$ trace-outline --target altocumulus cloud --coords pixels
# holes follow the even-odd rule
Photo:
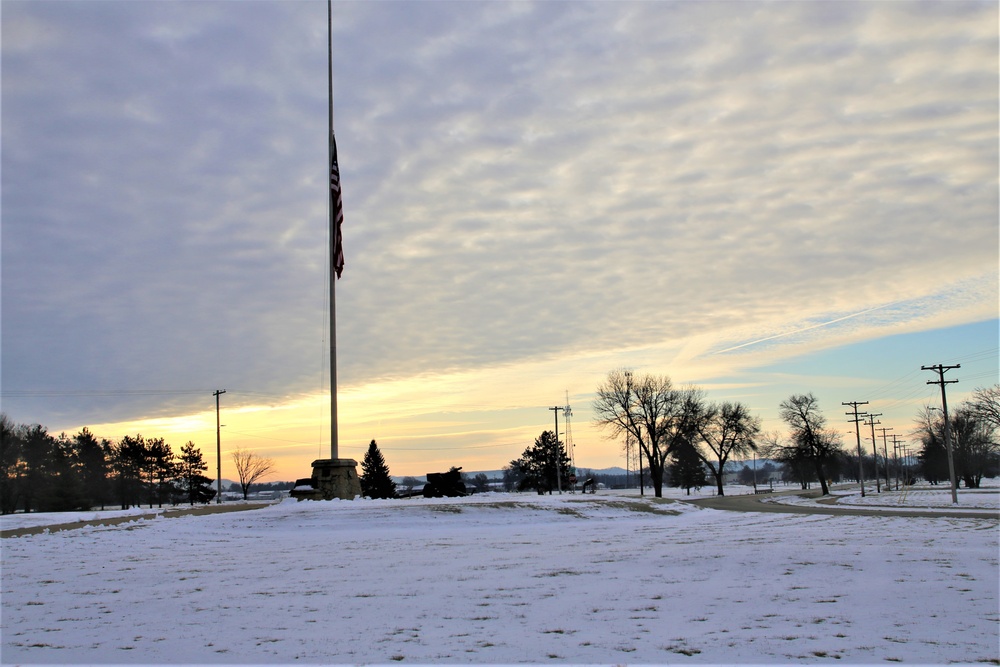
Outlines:
[[[335,120],[344,186],[347,269],[337,288],[341,384],[629,350],[700,337],[697,354],[731,348],[877,307],[869,327],[890,327],[923,319],[931,302],[939,324],[995,317],[997,264],[997,8],[995,3],[336,3],[334,7]],[[325,245],[326,3],[12,2],[3,7],[3,377],[5,389],[241,388],[276,397],[316,391],[322,371]],[[122,418],[184,409],[192,397],[129,397],[101,407]],[[23,417],[73,422],[94,407],[78,401],[59,412]]]

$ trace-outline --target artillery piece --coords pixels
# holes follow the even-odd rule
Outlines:
[[[460,473],[462,467],[451,467],[448,472],[440,473],[428,473],[426,476],[427,482],[423,488],[422,495],[427,498],[456,497],[467,496],[467,490]]]

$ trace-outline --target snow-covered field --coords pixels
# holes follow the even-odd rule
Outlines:
[[[481,495],[463,499],[279,503],[262,509],[226,514],[149,519],[111,527],[89,527],[2,540],[2,662],[9,663],[772,663],[997,662],[1000,658],[1000,531],[994,512],[965,518],[867,517],[726,512],[608,492],[594,496]],[[8,530],[27,517],[3,517],[0,527]]]

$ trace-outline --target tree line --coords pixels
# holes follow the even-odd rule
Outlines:
[[[593,406],[597,425],[623,441],[626,449],[638,444],[640,469],[659,498],[665,482],[687,489],[702,487],[711,478],[719,495],[724,495],[724,477],[731,461],[744,460],[752,453],[781,465],[782,479],[805,487],[819,482],[823,494],[829,493],[829,482],[883,477],[889,482],[891,462],[888,454],[856,457],[845,446],[839,433],[831,428],[812,393],[792,395],[779,405],[779,415],[788,427],[787,434],[761,433],[761,420],[740,402],[711,402],[697,387],[676,388],[668,376],[636,375],[625,368],[612,371],[598,388]],[[96,438],[86,427],[74,436],[51,436],[42,425],[15,424],[0,412],[0,512],[82,510],[116,504],[124,508],[144,504],[206,503],[216,496],[201,451],[190,441],[176,455],[164,439],[126,435],[117,442]],[[979,488],[982,478],[1000,475],[1000,385],[976,390],[971,399],[959,405],[949,417],[953,464],[957,477],[968,488]],[[508,490],[547,492],[571,487],[572,468],[564,446],[553,431],[544,431],[524,453],[504,467],[503,486]],[[940,411],[928,407],[918,415],[913,433],[921,445],[917,458],[919,472],[932,484],[949,480],[944,418]],[[362,465],[361,485],[365,497],[395,498],[396,486],[376,442],[372,439]],[[274,469],[272,460],[238,448],[232,455],[245,500],[252,486]],[[483,474],[470,481],[475,489],[486,490],[490,483]],[[754,472],[744,465],[743,475],[749,482]]]
[[[787,434],[762,433],[760,418],[751,414],[748,407],[739,402],[711,402],[698,387],[676,388],[667,375],[636,375],[626,368],[611,371],[598,389],[593,406],[596,424],[615,438],[624,438],[626,448],[633,443],[638,445],[641,469],[644,458],[655,496],[661,497],[665,479],[681,480],[681,485],[696,484],[706,469],[715,482],[718,495],[724,495],[723,479],[730,460],[745,459],[752,453],[780,463],[788,475],[807,488],[811,482],[819,482],[823,495],[829,494],[829,482],[851,474],[845,463],[850,457],[838,432],[830,428],[814,394],[794,394],[779,405],[779,416],[788,428]],[[955,474],[970,488],[978,488],[982,478],[995,476],[1000,468],[1000,446],[996,440],[1000,425],[1000,385],[974,391],[973,398],[959,406],[950,419]],[[923,446],[920,455],[922,471],[930,482],[941,478],[944,443],[944,420],[926,411],[920,416],[917,432]],[[880,476],[878,457],[873,455],[874,477]],[[882,470],[888,476],[888,462],[883,455]],[[529,458],[527,450],[519,463]]]
[[[716,403],[708,401],[703,391],[694,387],[676,388],[668,376],[650,374],[638,375],[627,369],[615,369],[598,388],[593,405],[596,426],[610,433],[611,438],[623,438],[627,446],[636,443],[640,454],[640,468],[647,467],[655,497],[661,497],[668,466],[673,462],[680,474],[696,474],[706,468],[714,479],[718,495],[724,495],[723,482],[727,464],[731,459],[745,457],[758,449],[762,422],[743,403],[733,402]]]
[[[996,438],[1000,430],[1000,385],[975,390],[971,399],[960,404],[949,416],[953,461],[956,478],[968,488],[979,488],[983,477],[995,477],[1000,471],[1000,447]],[[924,409],[918,416],[914,433],[919,439],[921,447],[918,457],[920,470],[927,481],[934,484],[944,481],[950,482],[945,441],[944,415],[936,409]]]
[[[211,487],[212,480],[203,474],[207,467],[201,451],[190,441],[176,454],[164,439],[127,435],[116,442],[94,436],[86,427],[74,436],[49,434],[43,425],[14,424],[6,414],[0,414],[0,513],[7,514],[17,511],[71,511],[118,505],[123,509],[144,504],[154,505],[207,502],[216,496]]]
[[[72,437],[64,433],[54,437],[41,425],[15,424],[6,414],[0,413],[0,513],[72,511],[119,505],[122,509],[147,504],[151,507],[182,503],[199,504],[210,502],[217,495],[212,486],[214,479],[205,475],[208,466],[201,451],[190,440],[177,452],[162,438],[148,438],[141,435],[126,435],[116,442],[94,436],[86,427]],[[251,486],[273,470],[272,460],[238,448],[231,454],[245,500]]]

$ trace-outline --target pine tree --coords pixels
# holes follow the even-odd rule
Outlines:
[[[370,444],[362,463],[362,474],[359,479],[363,496],[375,499],[394,498],[396,494],[396,484],[391,478],[388,466],[374,439]]]
[[[148,477],[148,486],[150,509],[155,501],[162,509],[164,499],[169,497],[173,479],[177,477],[176,466],[174,462],[175,456],[169,444],[161,437],[147,440],[146,463],[146,473]]]
[[[81,484],[86,498],[91,506],[100,505],[102,510],[109,499],[111,491],[109,483],[109,466],[108,459],[110,455],[111,443],[105,439],[99,440],[85,426],[74,438],[74,450],[80,466]]]
[[[181,447],[181,453],[178,459],[178,479],[183,494],[191,505],[210,502],[214,497],[216,492],[210,487],[213,480],[202,474],[209,467],[205,462],[201,451],[190,441]]]
[[[127,435],[122,437],[118,443],[113,446],[112,459],[112,470],[114,475],[116,488],[121,504],[121,509],[127,509],[140,502],[143,489],[142,471],[145,459],[146,446],[145,439],[138,433],[135,437]]]
[[[691,488],[700,488],[707,484],[708,480],[703,462],[690,442],[683,442],[678,446],[673,455],[673,459],[667,468],[672,486],[679,488],[684,488],[689,496]]]
[[[526,449],[521,458],[512,462],[509,468],[512,472],[516,471],[519,478],[517,490],[535,489],[540,495],[546,492],[551,494],[554,489],[560,488],[560,480],[565,487],[571,472],[569,459],[562,442],[557,440],[553,431],[544,431],[535,441],[534,445]],[[558,470],[562,480],[556,478]]]

